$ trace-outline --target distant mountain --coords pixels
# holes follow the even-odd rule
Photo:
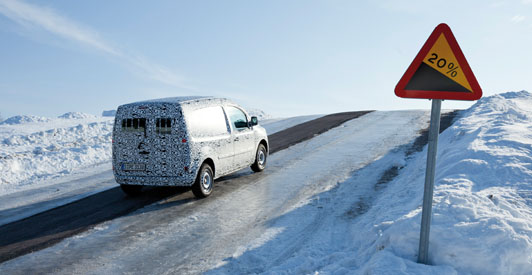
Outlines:
[[[68,112],[60,116],[58,116],[58,118],[67,119],[80,119],[93,118],[97,117],[95,115],[78,112]]]

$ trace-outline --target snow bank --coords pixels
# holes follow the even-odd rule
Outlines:
[[[361,201],[371,205],[365,214],[355,218],[350,228],[350,234],[353,254],[341,260],[356,262],[356,271],[366,274],[527,274],[532,270],[532,95],[526,91],[505,93],[481,99],[469,109],[448,129],[441,134],[439,140],[429,252],[430,267],[416,263],[418,250],[427,148],[406,161],[407,165],[399,171],[399,175],[379,191],[365,193],[374,201],[362,197]],[[354,185],[369,179],[378,162],[365,171],[361,171],[348,182]],[[394,154],[379,162],[394,162],[401,163],[401,158]]]
[[[0,194],[10,193],[32,185],[38,185],[39,181],[64,175],[83,168],[110,160],[111,154],[111,137],[113,118],[102,118],[81,113],[68,113],[55,119],[48,118],[23,122],[23,124],[4,125],[0,126],[0,188]],[[17,121],[25,121],[23,118]]]
[[[530,274],[532,268],[532,94],[523,91],[502,94],[481,99],[473,106],[450,128],[441,134],[439,141],[429,253],[429,259],[433,266],[424,266],[416,263],[418,250],[426,156],[426,149],[415,156],[393,181],[376,196],[369,211],[357,219],[351,227],[351,236],[354,240],[353,255],[357,255],[358,270],[362,273],[409,273],[426,274],[430,273],[491,274]],[[363,179],[355,177],[351,182]],[[369,172],[362,170],[361,175]]]
[[[532,94],[523,91],[502,94],[482,99],[464,113],[463,117],[440,136],[438,152],[429,258],[433,265],[452,266],[458,273],[489,274],[529,274],[532,269],[532,167]],[[378,268],[385,258],[398,257],[415,262],[417,255],[426,155],[426,150],[419,154],[415,160],[404,169],[396,180],[391,183],[385,193],[375,202],[373,211],[380,211],[386,215],[375,215],[377,219],[372,228],[380,234],[375,239],[377,246],[382,245],[385,252],[375,252],[365,267],[369,269]]]

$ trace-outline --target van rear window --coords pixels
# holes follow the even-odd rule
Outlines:
[[[146,127],[146,119],[144,118],[128,118],[122,120],[122,130],[128,132],[144,132]]]
[[[157,118],[156,121],[156,132],[162,134],[169,134],[171,133],[171,129],[172,119],[170,118]]]

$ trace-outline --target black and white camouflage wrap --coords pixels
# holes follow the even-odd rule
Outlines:
[[[165,186],[189,186],[193,184],[200,166],[207,159],[212,159],[216,167],[215,178],[225,175],[248,166],[254,161],[254,157],[249,155],[235,156],[232,163],[237,165],[228,165],[227,160],[221,158],[217,149],[223,146],[226,141],[235,137],[235,130],[227,124],[228,131],[226,140],[218,139],[203,139],[199,140],[190,136],[187,125],[187,114],[195,110],[211,106],[236,106],[235,104],[225,99],[206,97],[176,97],[138,102],[122,105],[118,107],[114,122],[112,151],[114,176],[118,184]],[[122,130],[122,119],[145,118],[146,122],[145,132],[130,132]],[[251,134],[245,135],[256,147],[260,141],[268,141],[264,127],[254,126]],[[172,123],[171,132],[166,134],[157,133],[155,121],[158,118],[170,118]],[[124,171],[121,166],[126,163],[145,164],[145,171]]]

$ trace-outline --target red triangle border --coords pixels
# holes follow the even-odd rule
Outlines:
[[[437,99],[460,100],[479,100],[482,96],[482,90],[452,32],[449,26],[445,23],[441,23],[435,28],[419,52],[402,77],[395,88],[395,93],[398,97],[407,98]],[[437,91],[415,90],[405,90],[405,88],[423,61],[423,60],[442,33],[443,33],[448,42],[450,47],[454,54],[463,72],[473,91],[472,93],[467,93],[451,91]]]

